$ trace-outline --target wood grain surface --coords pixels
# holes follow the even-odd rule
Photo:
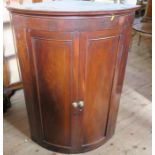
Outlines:
[[[103,154],[110,155],[114,154],[119,155],[140,155],[147,155],[151,154],[151,91],[151,57],[150,53],[151,49],[151,43],[149,39],[144,38],[140,46],[137,45],[138,39],[138,34],[133,39],[132,44],[130,48],[129,56],[126,73],[125,83],[122,95],[121,102],[118,115],[117,124],[115,134],[106,144],[92,151],[82,154],[77,155],[101,155]],[[12,106],[4,116],[4,155],[44,155],[65,155],[60,153],[56,153],[52,151],[47,150],[33,142],[30,138],[30,133],[27,114],[25,105],[25,101],[23,91],[19,91],[11,98]]]
[[[85,152],[96,148],[100,146],[110,139],[114,133],[115,129],[120,97],[122,89],[128,52],[129,44],[131,36],[132,24],[134,16],[134,11],[138,7],[133,7],[130,9],[126,9],[123,14],[120,10],[120,15],[110,15],[114,12],[107,10],[109,15],[104,15],[104,11],[99,17],[92,9],[93,16],[89,11],[89,17],[85,16],[63,16],[46,15],[40,16],[36,13],[32,14],[31,10],[27,11],[32,15],[27,15],[24,10],[21,14],[19,9],[10,9],[12,18],[12,23],[15,34],[17,48],[22,75],[28,114],[32,139],[43,147],[59,152],[68,153],[76,153]]]

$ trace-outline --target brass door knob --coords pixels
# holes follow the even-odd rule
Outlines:
[[[72,105],[74,108],[77,108],[81,111],[82,110],[84,106],[84,102],[82,101],[78,101],[80,102],[73,102]]]
[[[78,107],[78,102],[73,102],[72,105],[75,109],[76,108]]]
[[[84,105],[84,101],[79,101],[78,104],[79,109],[83,109]]]

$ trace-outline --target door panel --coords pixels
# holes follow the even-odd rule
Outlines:
[[[72,146],[73,150],[79,149],[81,146],[85,147],[101,142],[106,136],[106,130],[108,117],[109,105],[116,60],[119,38],[117,29],[103,32],[95,32],[91,33],[87,32],[83,32],[78,35],[78,33],[72,33],[40,31],[29,30],[27,37],[28,40],[30,64],[32,76],[34,92],[34,101],[39,107],[40,119],[42,130],[42,136],[45,143],[55,146],[61,146],[68,149]],[[76,101],[84,100],[85,105],[83,110],[81,111],[71,108],[71,102]]]
[[[85,34],[85,48],[86,52],[85,59],[85,68],[84,66],[85,74],[84,78],[85,80],[84,101],[85,105],[83,117],[84,127],[83,126],[84,134],[83,132],[84,137],[83,141],[84,145],[82,146],[92,145],[101,141],[105,138],[106,134],[107,119],[108,119],[109,104],[111,92],[114,73],[117,51],[119,39],[119,37],[116,33],[108,31],[107,32],[102,34],[102,32],[91,34]]]
[[[65,148],[70,146],[70,114],[71,92],[72,60],[71,62],[72,56],[72,43],[71,36],[67,35],[64,33],[45,32],[39,31],[37,32],[32,30],[29,34],[28,40],[31,51],[29,51],[30,58],[32,63],[30,64],[32,71],[32,76],[34,83],[34,93],[36,103],[34,104],[39,104],[40,114],[40,118],[42,129],[43,135],[43,140],[49,144],[54,145],[62,146]]]

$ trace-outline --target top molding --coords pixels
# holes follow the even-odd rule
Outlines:
[[[104,15],[117,14],[121,14],[133,12],[139,8],[141,6],[136,5],[122,4],[112,4],[100,2],[86,1],[50,1],[52,2],[33,3],[26,3],[22,5],[13,5],[7,6],[7,8],[10,12],[15,13],[24,14],[29,15],[27,14],[34,15],[44,15],[53,16],[51,15],[58,16],[73,16],[71,15],[83,16],[88,15],[86,16],[93,15]]]

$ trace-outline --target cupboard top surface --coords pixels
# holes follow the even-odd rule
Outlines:
[[[130,12],[135,11],[135,10],[140,7],[136,5],[122,4],[110,4],[101,2],[85,1],[50,1],[52,2],[33,3],[26,3],[22,5],[16,5],[8,6],[7,8],[11,11],[12,11],[25,14],[38,14],[45,15],[43,14],[50,15],[86,15],[105,14],[111,14],[115,13],[116,14]]]

